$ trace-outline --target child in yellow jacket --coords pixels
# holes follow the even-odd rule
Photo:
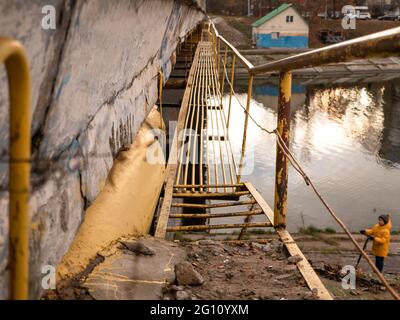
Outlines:
[[[360,233],[370,237],[373,241],[372,252],[374,256],[375,254],[376,260],[376,266],[381,273],[383,271],[384,263],[384,258],[388,255],[390,240],[390,235],[391,223],[389,215],[380,215],[378,219],[378,224],[374,225],[371,229],[361,230]]]

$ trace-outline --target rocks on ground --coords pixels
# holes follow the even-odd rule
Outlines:
[[[296,266],[288,262],[288,255],[284,249],[282,242],[278,240],[264,243],[240,241],[236,242],[221,242],[210,240],[201,240],[194,242],[183,243],[189,259],[175,268],[177,279],[177,284],[166,286],[164,299],[245,299],[249,300],[262,299],[280,300],[285,299],[313,299],[313,295],[306,295],[310,292]],[[200,274],[203,280],[201,285],[189,285],[185,282],[179,282],[179,273],[181,269],[191,273]],[[293,261],[300,261],[296,257]]]
[[[195,270],[192,264],[186,261],[179,263],[175,265],[175,270],[176,280],[179,285],[199,285],[203,284],[204,280],[202,276]]]

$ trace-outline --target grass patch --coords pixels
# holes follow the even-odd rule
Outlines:
[[[319,234],[323,231],[322,230],[312,225],[307,226],[309,227],[304,228],[300,228],[299,233],[305,235],[310,235],[314,236]]]
[[[313,236],[318,235],[322,233],[327,234],[336,234],[336,230],[335,230],[332,228],[328,227],[324,229],[320,229],[312,225],[307,226],[309,227],[299,229],[299,233],[305,235],[311,235]]]
[[[245,231],[250,234],[261,235],[267,234],[271,234],[274,232],[270,229],[253,229]]]
[[[329,234],[336,234],[336,230],[335,230],[332,228],[327,227],[327,228],[324,229],[324,233]]]

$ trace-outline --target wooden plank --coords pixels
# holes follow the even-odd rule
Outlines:
[[[333,299],[329,292],[325,287],[318,276],[313,269],[307,259],[301,251],[287,230],[282,228],[276,228],[275,230],[284,244],[288,251],[291,256],[298,255],[304,259],[297,263],[297,267],[305,280],[309,288],[312,290],[317,289],[319,299],[326,300],[333,300]],[[267,203],[251,183],[245,183],[245,185],[259,205],[264,212],[270,222],[273,223],[274,220],[273,215],[273,211]]]
[[[273,216],[273,212],[272,210],[261,195],[260,195],[256,189],[251,183],[247,182],[244,183],[244,184],[255,200],[259,205],[268,219],[270,223],[273,223],[274,219]]]
[[[229,224],[207,225],[196,225],[184,226],[168,227],[166,232],[187,231],[198,231],[214,229],[219,229],[240,228],[252,228],[259,227],[257,228],[268,227],[272,227],[272,224],[267,222],[263,222],[265,223],[249,223],[233,224]]]
[[[164,196],[159,216],[155,233],[155,237],[161,238],[165,238],[172,201],[173,187],[174,186],[177,169],[178,159],[178,134],[183,129],[184,123],[188,108],[188,103],[191,92],[193,80],[199,57],[199,49],[197,49],[195,53],[194,60],[189,75],[186,89],[184,94],[176,128],[175,131],[170,154],[166,171],[166,175]],[[184,142],[180,142],[181,145]]]

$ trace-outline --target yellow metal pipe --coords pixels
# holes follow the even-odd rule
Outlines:
[[[216,39],[217,43],[217,57],[216,55],[217,61],[217,71],[219,76],[220,72],[220,42],[219,38]]]
[[[246,147],[247,131],[249,114],[252,95],[253,80],[253,76],[249,74],[248,85],[248,90],[246,108],[245,117],[244,128],[242,144],[241,157],[240,159],[239,170],[237,178],[237,183],[240,183],[241,179],[241,175],[244,163],[244,162]]]
[[[5,63],[8,78],[10,105],[10,149],[9,182],[9,208],[10,212],[9,229],[9,238],[10,296],[11,299],[22,300],[28,298],[29,257],[29,201],[30,157],[31,152],[30,147],[31,140],[30,136],[31,120],[31,112],[30,108],[31,94],[31,89],[28,60],[25,50],[19,42],[9,38],[0,37],[0,63]]]
[[[223,105],[223,96],[224,92],[225,78],[225,74],[227,59],[227,46],[225,46],[224,59],[222,71],[222,76],[220,73],[219,76],[221,80],[221,86],[220,90],[221,94],[221,108]]]
[[[274,225],[285,227],[286,225],[287,199],[288,177],[288,159],[277,143],[275,185],[274,214]],[[280,73],[279,90],[278,115],[277,124],[277,131],[282,138],[285,144],[289,147],[290,121],[290,110],[291,90],[292,76],[290,71],[284,71]]]
[[[253,228],[272,227],[273,225],[269,222],[258,222],[256,223],[247,223],[229,224],[207,225],[193,225],[181,226],[169,227],[167,228],[167,232],[189,231],[198,231],[216,229],[240,228]]]

